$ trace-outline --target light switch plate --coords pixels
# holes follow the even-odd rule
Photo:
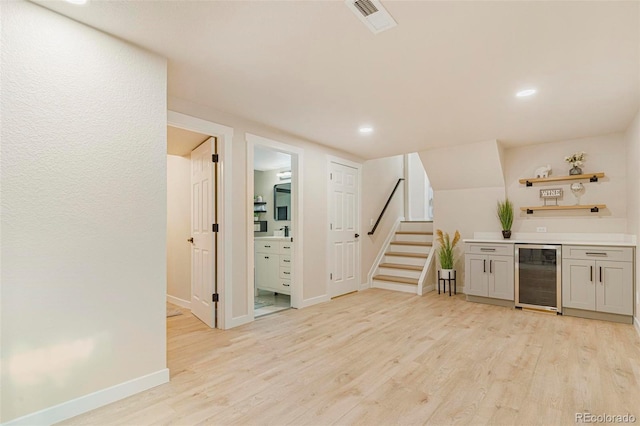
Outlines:
[[[536,230],[536,232],[541,233],[545,233],[547,232],[547,228],[545,227],[537,227]]]

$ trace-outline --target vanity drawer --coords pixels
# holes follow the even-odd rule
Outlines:
[[[286,242],[282,242],[278,243],[280,244],[279,249],[280,247],[280,253],[285,254],[290,254],[292,250],[293,243],[289,241],[284,241]]]
[[[287,267],[280,267],[280,278],[289,279],[291,278],[291,268]]]
[[[503,255],[514,256],[514,248],[513,244],[490,244],[472,243],[468,243],[466,247],[466,253],[475,254],[498,255]]]
[[[277,291],[286,294],[290,294],[291,282],[290,280],[286,279],[280,279],[278,283],[279,290]]]
[[[291,257],[288,255],[281,255],[280,258],[280,266],[289,267],[291,266]]]
[[[276,241],[267,241],[255,240],[255,252],[268,253],[272,253],[277,254],[279,251],[279,246],[280,242]]]
[[[629,247],[599,246],[576,246],[562,245],[562,257],[568,259],[597,260],[624,261],[629,262],[633,262],[633,248]]]

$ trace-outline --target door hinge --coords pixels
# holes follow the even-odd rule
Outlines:
[[[332,180],[332,173],[330,173],[330,180]]]
[[[334,229],[332,227],[332,223],[330,223],[330,230]]]
[[[334,279],[333,278],[333,274],[331,272],[330,274],[330,280]]]
[[[212,154],[212,162],[214,163],[218,163],[219,161],[219,155],[217,154]]]
[[[219,225],[217,224],[212,224],[212,232],[219,232]]]
[[[212,295],[212,302],[219,302],[219,294],[215,293],[213,294]]]

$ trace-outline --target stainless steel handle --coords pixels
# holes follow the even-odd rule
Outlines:
[[[604,256],[604,257],[608,256],[608,253],[604,252],[586,252],[585,254],[589,256]]]
[[[480,248],[480,251],[485,251],[494,252],[497,250],[494,248]]]

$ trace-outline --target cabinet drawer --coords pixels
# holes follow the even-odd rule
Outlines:
[[[290,294],[291,282],[290,280],[286,279],[280,279],[278,282],[278,288],[280,288],[276,291],[283,293],[288,294]]]
[[[270,253],[278,254],[279,250],[279,242],[277,241],[264,241],[258,240],[254,242],[255,252]]]
[[[468,243],[466,246],[466,253],[474,254],[497,255],[514,256],[514,248],[513,244],[484,244]]]
[[[280,243],[279,250],[280,248],[280,253],[285,254],[290,254],[292,250],[293,243],[289,241],[285,241],[287,242],[280,242],[279,245]]]
[[[633,261],[633,248],[629,247],[594,246],[574,246],[562,245],[562,255],[563,259],[596,260],[624,261],[629,262]]]
[[[289,267],[291,266],[291,257],[288,255],[280,255],[280,266]]]
[[[280,278],[289,279],[291,278],[291,269],[287,267],[280,267]]]

